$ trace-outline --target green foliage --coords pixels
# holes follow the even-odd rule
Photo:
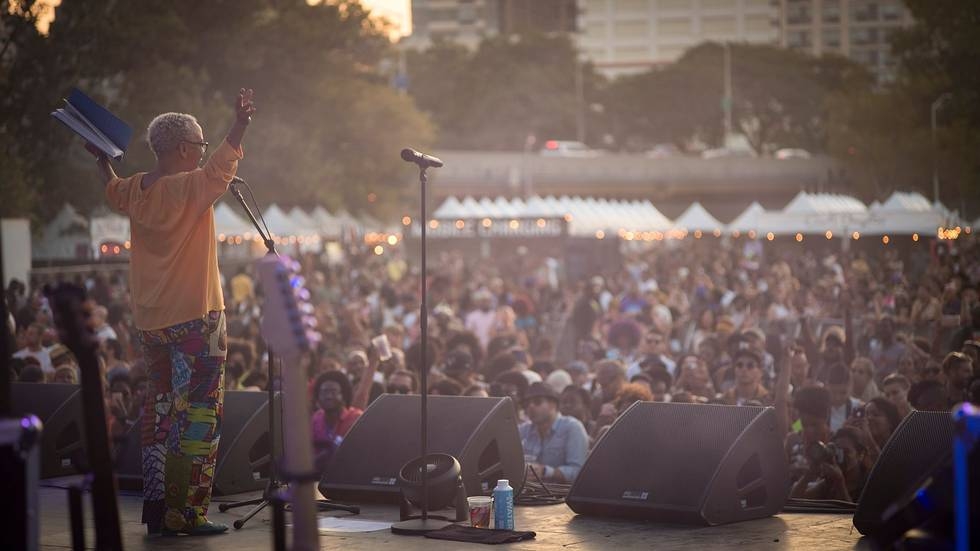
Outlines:
[[[21,169],[4,162],[0,177],[20,188],[37,190],[33,197],[25,192],[17,209],[29,205],[43,218],[58,209],[65,196],[85,211],[103,202],[101,185],[79,141],[48,116],[71,86],[78,85],[134,126],[137,135],[117,173],[126,174],[151,169],[154,160],[143,140],[144,128],[154,115],[168,111],[191,112],[201,121],[207,139],[216,147],[232,120],[231,104],[240,87],[254,88],[258,110],[245,141],[246,158],[240,168],[262,203],[307,204],[314,201],[355,211],[370,209],[375,216],[390,214],[403,198],[397,193],[411,177],[396,153],[407,144],[424,149],[433,139],[432,125],[407,98],[387,86],[375,73],[379,62],[393,53],[383,30],[357,1],[337,1],[312,5],[304,0],[175,0],[164,2],[149,0],[63,0],[47,38],[38,34],[29,17],[4,17],[0,35],[13,41],[12,53],[0,58],[0,160],[20,159]],[[368,205],[367,191],[378,193],[378,203]],[[4,14],[8,3],[0,2]]]
[[[498,36],[484,40],[474,53],[452,44],[438,43],[425,52],[410,52],[407,59],[410,92],[419,106],[429,113],[439,127],[439,146],[458,149],[520,150],[523,146],[530,133],[541,139],[575,139],[576,91],[576,70],[582,70],[583,94],[586,106],[596,97],[599,78],[589,63],[577,68],[577,53],[568,35],[545,35],[529,33],[510,37]]]
[[[856,186],[868,194],[880,197],[895,189],[916,189],[932,198],[932,169],[934,161],[941,181],[941,200],[955,209],[969,202],[975,213],[980,189],[980,158],[975,154],[980,146],[980,74],[976,69],[980,64],[980,3],[955,0],[906,0],[917,24],[892,35],[892,54],[899,62],[897,80],[874,91],[850,92],[835,98],[832,124],[832,151],[844,161]],[[936,147],[932,147],[931,106],[943,94],[950,94],[937,110]]]
[[[827,100],[832,93],[845,88],[867,86],[871,78],[857,65],[838,57],[816,58],[789,50],[763,45],[731,44],[733,131],[742,134],[757,152],[762,153],[781,147],[799,147],[818,152],[826,150],[826,128]],[[657,143],[670,142],[682,145],[694,139],[710,144],[720,144],[723,132],[724,54],[722,45],[708,42],[690,49],[674,64],[615,81],[607,91],[605,101],[614,125],[617,141],[627,149],[645,149]]]

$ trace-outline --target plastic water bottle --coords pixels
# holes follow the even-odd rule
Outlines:
[[[514,491],[507,479],[500,479],[493,491],[494,505],[494,529],[514,530]]]

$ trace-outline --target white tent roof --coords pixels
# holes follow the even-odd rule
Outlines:
[[[251,223],[238,215],[232,207],[226,203],[219,203],[214,207],[215,227],[216,234],[223,234],[233,236],[237,236],[256,232]]]
[[[863,233],[871,235],[886,235],[890,234],[907,235],[917,233],[927,235],[933,235],[939,227],[958,224],[957,217],[940,203],[932,203],[920,193],[895,192],[880,205],[872,205],[871,212],[875,215]]]
[[[743,232],[753,230],[758,230],[760,219],[766,215],[766,211],[758,202],[754,201],[727,226],[728,231],[736,231]]]
[[[839,194],[812,194],[802,191],[781,210],[785,214],[825,214],[848,213],[863,213],[868,211],[867,207],[859,200],[853,197]]]
[[[341,223],[322,206],[317,206],[312,212],[310,216],[321,236],[332,238],[336,238],[340,236],[342,231]]]
[[[448,196],[443,202],[433,213],[433,218],[446,219],[459,218],[465,216],[463,208],[459,200],[453,196]]]
[[[273,235],[279,237],[286,237],[303,235],[303,229],[297,226],[289,216],[276,204],[271,204],[263,214],[264,219],[266,224]]]
[[[308,236],[319,234],[319,225],[314,219],[299,207],[295,207],[288,213],[293,222],[295,227],[300,230],[300,235]]]
[[[724,225],[706,210],[699,202],[695,202],[688,207],[674,222],[675,228],[683,230],[692,231],[700,230],[710,232],[716,230],[720,230]]]
[[[86,256],[85,250],[90,246],[90,240],[89,221],[75,210],[70,204],[66,203],[51,221],[45,225],[40,238],[32,243],[31,252],[33,258],[49,260],[58,259],[73,259]]]

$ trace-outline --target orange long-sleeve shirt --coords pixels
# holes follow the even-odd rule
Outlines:
[[[161,177],[146,189],[140,189],[144,173],[138,173],[127,178],[115,178],[107,184],[105,192],[108,205],[115,211],[129,216],[131,233],[130,289],[134,322],[137,328],[144,330],[158,329],[203,317],[207,312],[224,310],[224,304],[217,261],[213,203],[226,191],[244,153],[224,140],[203,166],[195,170]]]

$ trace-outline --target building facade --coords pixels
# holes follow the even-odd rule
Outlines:
[[[594,63],[598,71],[609,77],[643,72],[655,66],[673,62],[688,49],[704,41],[777,44],[779,37],[777,6],[770,0],[580,0],[578,44],[585,57]]]
[[[454,41],[473,49],[486,37],[498,34],[500,17],[498,0],[411,0],[412,20],[412,34],[405,39],[405,45],[412,48],[425,49],[435,41],[440,40]]]
[[[883,83],[894,78],[896,63],[890,54],[889,38],[894,31],[913,23],[912,15],[900,0],[779,0],[779,43],[784,47],[796,49],[817,55],[838,54],[845,56],[869,68]]]

